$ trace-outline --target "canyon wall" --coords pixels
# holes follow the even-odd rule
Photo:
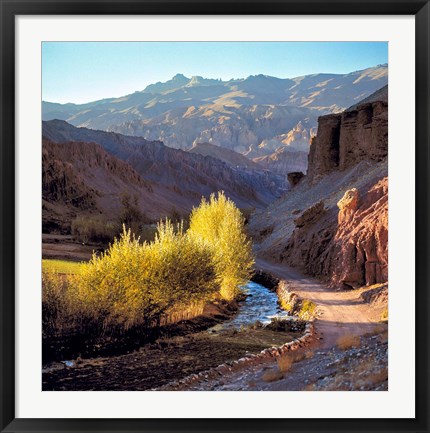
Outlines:
[[[328,280],[332,286],[344,288],[354,288],[388,281],[388,177],[378,178],[371,177],[358,188],[354,187],[345,190],[342,198],[333,206],[325,206],[323,199],[307,209],[294,220],[295,228],[282,253],[282,258],[293,266],[300,267],[308,273]],[[318,133],[311,145],[311,151],[309,155],[308,181],[310,185],[317,183],[323,177],[334,171],[345,171],[363,161],[377,163],[386,160],[388,152],[388,103],[384,101],[378,101],[363,104],[339,114],[319,117]],[[361,175],[366,178],[366,171]]]
[[[381,161],[388,155],[388,103],[383,100],[363,104],[354,109],[347,110],[341,113],[322,116],[318,119],[318,129],[317,136],[311,141],[308,163],[308,177],[311,182],[316,182],[323,176],[334,170],[345,170],[363,160],[376,161]]]

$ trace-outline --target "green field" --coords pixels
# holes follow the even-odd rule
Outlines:
[[[80,273],[81,263],[63,260],[58,260],[42,259],[42,270],[49,272],[55,272],[63,274],[75,274]]]

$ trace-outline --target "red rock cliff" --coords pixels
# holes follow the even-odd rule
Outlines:
[[[331,264],[331,281],[333,285],[345,288],[356,288],[361,286],[384,282],[388,281],[388,178],[384,178],[378,182],[366,193],[361,198],[357,190],[353,194],[353,200],[349,199],[350,191],[346,192],[344,198],[338,204],[339,209],[338,226],[327,255],[327,259]]]
[[[319,117],[318,132],[311,145],[307,181],[307,187],[315,196],[314,204],[307,208],[294,220],[295,228],[288,240],[281,254],[281,259],[296,267],[300,268],[307,273],[328,281],[331,286],[345,289],[386,282],[388,278],[388,178],[384,175],[377,177],[366,172],[373,166],[386,165],[388,150],[388,103],[384,101],[371,101],[339,114]],[[346,177],[359,163],[364,167],[369,167],[359,175],[361,182],[351,183],[348,188],[338,190],[336,201],[320,187],[328,175],[338,172],[337,181],[342,186],[341,175],[344,170]]]
[[[295,220],[296,227],[283,252],[282,259],[286,260],[290,265],[303,269],[306,273],[316,276],[328,281],[331,286],[349,289],[388,281],[388,178],[386,177],[361,193],[354,188],[345,192],[343,197],[338,203],[338,211],[336,216],[335,209],[326,209],[322,201],[303,212],[301,216]]]
[[[312,141],[308,161],[308,178],[311,182],[315,182],[322,176],[334,170],[344,170],[363,160],[380,161],[386,157],[388,152],[388,103],[384,101],[377,101],[359,105],[357,108],[342,112],[344,113],[321,116],[318,121],[318,130],[317,135]]]

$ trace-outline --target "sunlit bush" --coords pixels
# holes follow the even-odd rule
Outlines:
[[[42,329],[44,337],[52,337],[59,336],[63,334],[73,332],[73,328],[76,326],[75,319],[80,318],[79,311],[73,303],[73,299],[70,295],[69,286],[69,277],[52,271],[42,271]]]
[[[59,324],[62,320],[61,314],[67,309],[67,305],[65,293],[65,283],[56,273],[43,271],[42,274],[42,315],[43,331],[47,334],[52,334],[59,326]]]
[[[193,304],[209,299],[217,289],[210,251],[206,245],[185,234],[180,226],[176,227],[168,221],[158,224],[158,230],[154,242],[141,244],[128,230],[124,230],[120,238],[114,242],[102,256],[94,255],[89,263],[82,266],[81,273],[73,278],[71,289],[88,314],[92,315],[103,321],[105,329],[126,329],[133,326],[143,325],[148,326],[158,323],[163,314],[168,314],[175,309],[188,308]]]
[[[244,231],[244,218],[233,202],[220,193],[216,198],[213,194],[208,202],[203,200],[200,206],[192,211],[189,231],[184,231],[184,223],[172,224],[169,219],[159,222],[153,242],[143,242],[124,226],[120,238],[115,238],[106,251],[100,255],[94,254],[89,262],[81,265],[80,272],[67,277],[55,274],[44,275],[43,288],[44,327],[50,335],[60,333],[66,329],[84,333],[117,333],[135,327],[151,327],[177,320],[202,311],[205,303],[221,295],[224,299],[231,300],[237,296],[240,286],[248,281],[253,263],[251,244]],[[90,237],[91,222],[79,221],[75,229],[88,229],[85,236]]]
[[[193,209],[190,219],[190,227],[188,232],[190,236],[208,245],[212,253],[212,258],[222,297],[228,300],[234,299],[238,294],[240,285],[245,284],[249,279],[254,261],[252,256],[251,241],[247,238],[244,228],[244,218],[239,210],[231,200],[225,197],[224,193],[220,192],[217,196],[212,194],[208,202],[203,198],[200,207]]]

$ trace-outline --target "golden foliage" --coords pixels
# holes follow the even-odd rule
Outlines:
[[[300,311],[298,312],[298,316],[303,320],[309,320],[313,319],[316,315],[316,312],[317,308],[316,304],[311,301],[307,299],[304,299],[301,303]]]
[[[220,289],[221,296],[227,300],[232,300],[238,295],[240,285],[244,284],[249,280],[254,260],[252,253],[252,245],[244,230],[244,218],[240,211],[231,200],[226,197],[223,192],[211,195],[209,201],[203,198],[199,207],[193,209],[190,219],[190,227],[188,232],[191,237],[205,243],[210,249],[212,253],[212,259]]]
[[[45,323],[60,330],[59,318],[80,329],[90,327],[101,331],[121,331],[137,326],[151,327],[168,322],[168,317],[180,318],[202,310],[204,304],[219,292],[223,298],[231,300],[237,295],[240,285],[246,283],[249,278],[252,265],[251,244],[243,231],[243,217],[232,201],[220,193],[217,198],[213,194],[207,203],[204,199],[200,206],[192,211],[190,230],[184,231],[183,222],[174,225],[167,219],[158,224],[153,242],[142,242],[123,226],[123,232],[102,255],[93,254],[90,261],[81,265],[79,273],[68,277],[66,285],[59,275],[51,273],[50,277],[44,275],[43,288],[44,304],[47,313]]]
[[[72,280],[71,288],[85,309],[90,309],[87,313],[103,321],[105,327],[119,326],[126,328],[138,325],[149,325],[160,320],[161,315],[167,314],[170,309],[180,307],[187,308],[191,305],[210,298],[217,288],[209,250],[204,244],[183,233],[182,226],[175,227],[167,220],[159,223],[154,242],[141,244],[125,227],[119,240],[116,239],[106,252],[100,256],[94,255],[89,263],[83,265],[81,273]]]

